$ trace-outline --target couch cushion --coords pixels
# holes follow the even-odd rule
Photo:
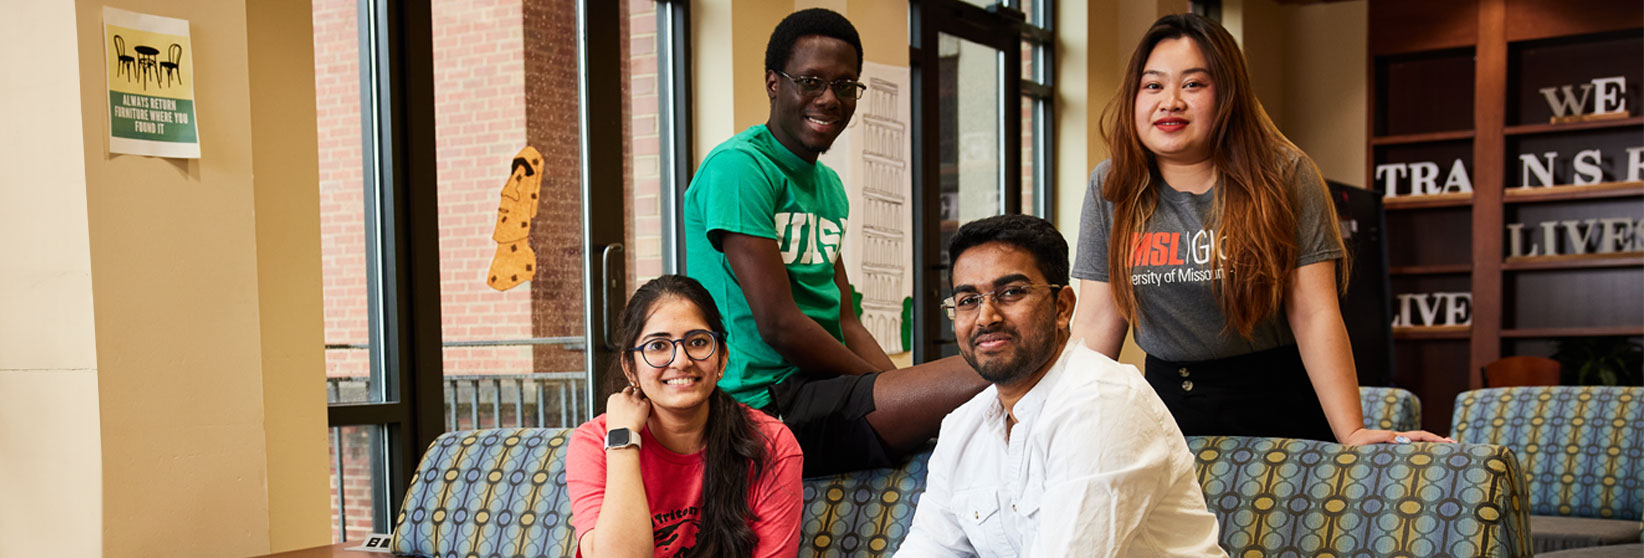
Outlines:
[[[919,497],[925,490],[930,447],[899,467],[804,479],[804,504],[801,527],[800,557],[874,557],[891,556],[908,534]]]
[[[1188,446],[1196,458],[1195,471],[1210,510],[1220,520],[1222,545],[1233,557],[1260,556],[1529,557],[1531,550],[1522,476],[1510,450],[1496,445],[1422,443],[1349,446],[1310,440],[1238,437],[1188,437]]]
[[[1538,515],[1531,515],[1531,529],[1535,550],[1538,554],[1558,550],[1639,542],[1642,524],[1638,521]]]
[[[1537,555],[1538,558],[1637,558],[1644,555],[1644,544],[1633,544],[1602,546],[1560,551]]]
[[[1451,434],[1457,441],[1508,446],[1518,457],[1529,486],[1530,514],[1637,520],[1644,518],[1644,478],[1636,473],[1644,467],[1644,387],[1552,386],[1497,388],[1468,391],[1457,395]]]

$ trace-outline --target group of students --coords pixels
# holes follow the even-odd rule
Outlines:
[[[1424,431],[1396,432],[1363,428],[1352,356],[1336,297],[1347,259],[1327,191],[1315,165],[1277,130],[1253,96],[1239,46],[1217,22],[1194,15],[1166,15],[1144,34],[1103,117],[1102,134],[1112,155],[1091,173],[1073,266],[1062,234],[1042,218],[1008,214],[967,223],[950,239],[950,297],[942,303],[953,323],[960,355],[898,369],[858,321],[840,255],[850,207],[838,175],[817,161],[849,123],[861,94],[862,42],[848,19],[822,8],[792,13],[774,29],[765,58],[770,119],[731,138],[708,154],[685,194],[687,274],[658,277],[637,289],[620,319],[621,358],[606,413],[576,429],[569,451],[567,473],[579,556],[786,557],[798,554],[804,477],[893,465],[937,436],[925,488],[899,556],[1223,556],[1183,436],[1219,434],[1313,438],[1351,444],[1448,440]],[[1129,329],[1148,356],[1145,374],[1114,360]]]

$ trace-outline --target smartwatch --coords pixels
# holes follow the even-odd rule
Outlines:
[[[629,447],[640,448],[640,436],[625,426],[608,430],[605,446],[605,450],[619,449]]]

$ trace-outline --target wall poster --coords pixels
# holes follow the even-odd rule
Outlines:
[[[200,155],[193,86],[194,81],[193,60],[188,21],[103,7],[105,61],[109,100],[109,149],[111,153],[198,159]]]
[[[911,143],[911,73],[909,68],[864,61],[860,80],[869,86],[846,129],[820,160],[839,173],[851,205],[844,250],[846,271],[855,292],[862,323],[887,353],[895,354],[910,350],[913,279]]]

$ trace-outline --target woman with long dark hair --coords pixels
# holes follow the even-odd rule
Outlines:
[[[735,401],[715,386],[726,365],[725,327],[710,294],[694,279],[668,274],[638,288],[620,317],[619,336],[625,348],[606,413],[580,426],[573,435],[566,467],[580,557],[791,557],[797,555],[802,501],[802,451],[783,423]]]
[[[1351,444],[1445,440],[1426,431],[1398,432],[1364,429],[1353,358],[1337,298],[1349,263],[1328,192],[1315,163],[1279,132],[1254,96],[1240,48],[1229,33],[1213,20],[1193,14],[1163,16],[1149,29],[1129,60],[1123,83],[1104,111],[1101,130],[1112,157],[1094,169],[1082,214],[1077,263],[1072,274],[1081,280],[1072,336],[1116,359],[1128,327],[1134,324],[1136,343],[1148,354],[1145,374],[1186,435],[1242,435],[1310,438]]]

